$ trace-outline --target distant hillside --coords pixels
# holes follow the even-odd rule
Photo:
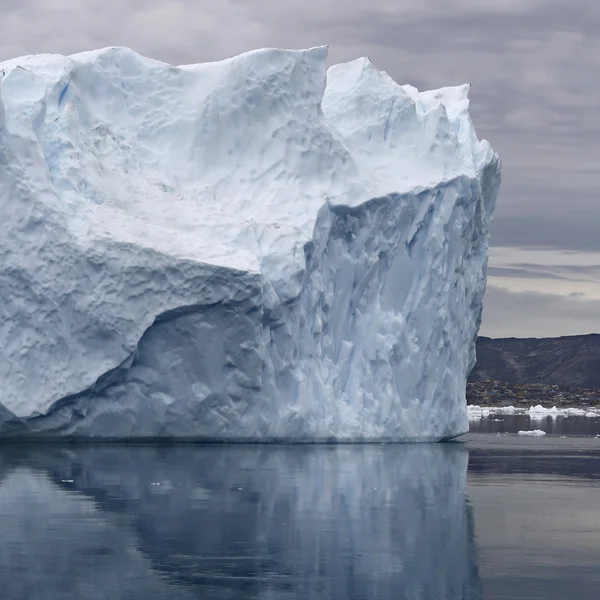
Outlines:
[[[492,379],[514,384],[522,384],[537,383],[567,387],[591,388],[600,389],[600,334],[592,334],[552,338],[512,338],[494,339],[480,336],[477,341],[477,363],[469,379],[470,382],[483,381]]]

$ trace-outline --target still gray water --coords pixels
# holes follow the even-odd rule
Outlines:
[[[525,439],[512,435],[473,433],[462,443],[410,445],[278,446],[238,445],[114,446],[0,446],[0,596],[3,600],[138,599],[406,599],[410,600],[600,598],[600,439],[584,436]]]

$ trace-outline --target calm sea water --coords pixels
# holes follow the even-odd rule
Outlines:
[[[528,599],[598,599],[600,595],[600,440],[583,431],[526,439],[510,433],[512,425],[508,419],[502,432],[468,434],[463,443],[427,445],[299,446],[206,445],[160,446],[0,446],[0,596],[3,600],[138,599],[337,599]]]

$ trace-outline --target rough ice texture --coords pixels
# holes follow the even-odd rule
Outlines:
[[[488,235],[500,180],[499,160],[486,141],[478,141],[468,114],[468,85],[426,92],[399,85],[364,59],[326,69],[324,47],[304,51],[258,50],[218,63],[176,67],[141,57],[129,49],[112,48],[69,56],[31,56],[0,63],[5,74],[0,84],[0,436],[180,437],[210,439],[368,440],[431,441],[456,436],[468,430],[464,383],[472,366],[486,280]]]

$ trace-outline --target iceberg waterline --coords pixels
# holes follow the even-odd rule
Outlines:
[[[477,140],[468,112],[468,85],[426,92],[399,85],[364,58],[326,70],[326,49],[254,51],[222,62],[176,67],[150,60],[122,47],[68,56],[30,56],[0,63],[5,74],[0,83],[0,278],[3,300],[0,310],[0,436],[178,437],[214,439],[366,440],[435,441],[467,432],[466,378],[472,367],[485,287],[488,237],[500,180],[500,161],[487,142]]]

